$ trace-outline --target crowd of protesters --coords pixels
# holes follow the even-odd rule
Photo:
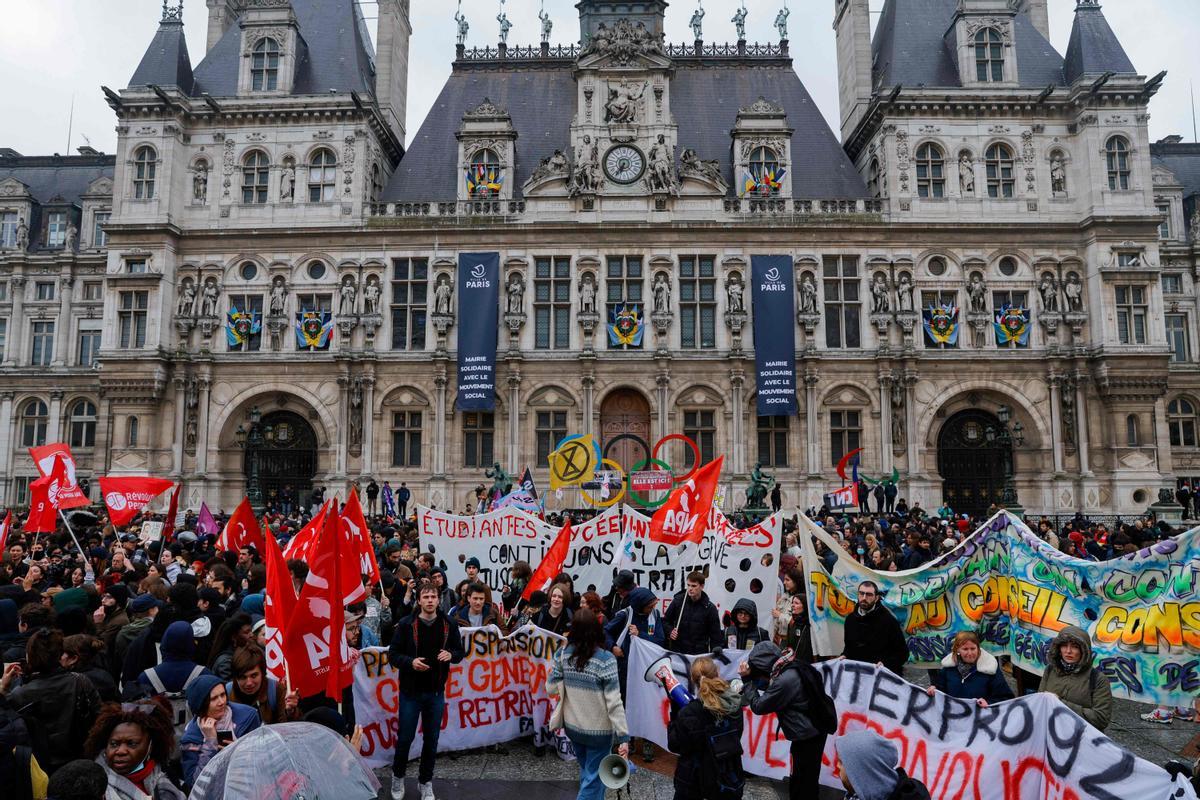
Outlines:
[[[14,526],[0,566],[0,785],[15,788],[14,800],[53,797],[53,781],[99,782],[108,798],[182,799],[217,753],[262,726],[310,719],[355,738],[353,703],[300,696],[268,675],[263,628],[265,568],[253,547],[218,553],[212,535],[198,535],[191,515],[169,544],[116,530],[102,517],[76,516],[80,547],[64,531],[35,537]],[[450,667],[464,658],[460,628],[494,625],[507,632],[531,623],[568,639],[549,676],[549,691],[561,699],[552,728],[566,730],[581,766],[580,800],[603,797],[599,762],[615,748],[624,756],[632,746],[624,713],[630,643],[636,637],[691,657],[695,702],[672,712],[668,745],[679,757],[675,784],[679,800],[739,795],[741,710],[776,714],[792,749],[791,797],[814,797],[832,704],[815,673],[795,519],[786,520],[777,605],[764,620],[751,598],[741,598],[723,615],[705,593],[705,573],[695,570],[663,612],[659,598],[627,571],[616,574],[611,592],[581,591],[565,573],[523,599],[536,564],[513,563],[506,585],[494,592],[481,578],[478,559],[465,560],[466,578],[452,587],[433,553],[421,552],[407,486],[365,486],[371,539],[382,574],[363,602],[347,607],[346,636],[350,650],[383,645],[399,674],[398,729],[392,798],[404,798],[409,745],[422,736],[416,786],[420,800],[432,799],[439,731]],[[932,514],[885,492],[881,513],[809,510],[842,550],[816,549],[825,566],[849,557],[882,572],[918,568],[957,546],[980,522],[942,507]],[[1052,692],[1099,730],[1112,718],[1109,682],[1093,668],[1089,636],[1069,627],[1053,643],[1041,690]],[[905,636],[871,580],[859,585],[855,610],[847,617],[844,658],[876,663],[902,675],[908,658]],[[928,689],[986,705],[1014,696],[1001,666],[972,631],[960,632]],[[921,785],[898,769],[894,746],[857,733],[837,747],[847,788],[862,799],[927,797]],[[1111,559],[1173,532],[1143,519],[1110,528],[1079,517],[1058,528],[1047,520],[1031,522],[1051,546],[1082,558]],[[273,497],[267,530],[285,544],[325,499],[319,487],[301,500],[290,488]],[[725,650],[747,651],[740,688],[720,678],[713,660]],[[287,563],[295,586],[303,585],[308,566],[296,559]],[[547,516],[547,522],[581,521],[592,512],[575,511]],[[654,759],[655,746],[641,742],[641,757]],[[756,520],[735,515],[734,523],[745,527]],[[729,749],[713,754],[719,738]]]

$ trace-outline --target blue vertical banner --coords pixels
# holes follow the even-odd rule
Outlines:
[[[499,321],[498,317],[500,274],[500,256],[498,252],[460,253],[457,274],[458,299],[457,312],[458,331],[457,350],[457,409],[467,411],[493,411],[495,407],[495,371]]]
[[[794,267],[791,256],[753,255],[751,267],[753,326],[756,364],[757,412],[758,416],[793,416],[799,414],[796,395]]]

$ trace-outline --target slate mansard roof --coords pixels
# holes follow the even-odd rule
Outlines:
[[[295,81],[292,93],[297,95],[354,92],[374,97],[375,54],[363,14],[355,0],[291,0],[300,35]],[[151,85],[176,86],[191,96],[198,97],[205,93],[215,97],[231,97],[238,95],[238,80],[241,57],[241,28],[234,23],[193,71],[190,66],[181,23],[165,19],[131,81],[130,87]]]
[[[1200,205],[1200,143],[1160,142],[1151,145],[1151,152],[1154,163],[1170,171],[1183,188],[1185,225],[1190,227],[1190,221]]]
[[[733,196],[736,184],[733,173],[731,134],[739,110],[764,97],[785,107],[788,125],[793,128],[791,173],[794,199],[862,199],[870,197],[862,180],[792,67],[774,62],[762,65],[697,63],[678,61],[671,86],[671,111],[678,125],[677,157],[687,148],[695,149],[701,158],[719,160]],[[576,110],[576,89],[571,62],[536,69],[503,67],[453,71],[383,194],[382,202],[453,201],[458,193],[458,147],[456,138],[464,113],[478,106],[486,98],[508,111],[517,132],[514,188],[516,195],[540,161],[558,149],[571,155],[570,125]]]
[[[12,156],[0,154],[0,182],[12,178],[25,185],[33,199],[42,205],[65,203],[79,205],[90,185],[98,179],[105,177],[113,179],[115,164],[115,156],[102,154],[78,156]]]

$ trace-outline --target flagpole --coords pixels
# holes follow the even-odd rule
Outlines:
[[[68,521],[61,509],[58,509],[58,513],[74,543],[79,551],[85,566],[85,581],[90,577],[90,582],[94,581],[95,575],[86,554],[83,549]]]

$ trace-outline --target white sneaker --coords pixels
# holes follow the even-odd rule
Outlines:
[[[435,800],[435,796],[433,791],[432,782],[428,783],[418,783],[418,787],[420,792],[420,800]]]
[[[1172,720],[1172,711],[1161,708],[1156,708],[1151,712],[1140,715],[1140,719],[1149,722],[1164,724],[1170,724]]]
[[[391,800],[404,800],[405,796],[405,781],[403,776],[394,776],[392,781],[390,794]]]

